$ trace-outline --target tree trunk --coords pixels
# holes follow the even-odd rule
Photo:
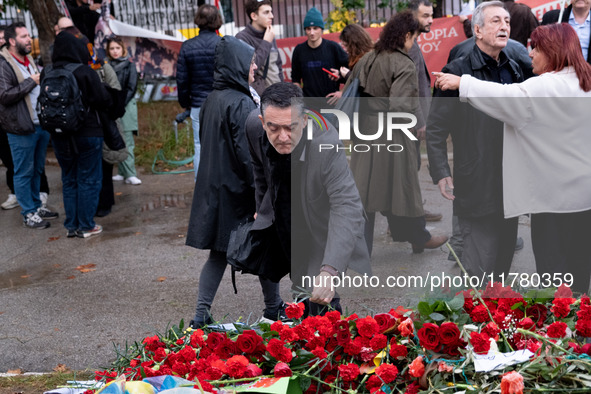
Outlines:
[[[53,44],[55,37],[54,25],[60,13],[56,5],[54,0],[26,0],[26,2],[37,27],[39,36],[39,42],[41,57],[45,66],[51,64],[50,46]]]

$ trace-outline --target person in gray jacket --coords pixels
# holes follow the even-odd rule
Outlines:
[[[255,62],[258,69],[252,86],[260,96],[265,88],[273,84],[284,80],[282,69],[282,63],[277,46],[272,25],[273,17],[271,2],[270,0],[246,0],[244,7],[245,11],[251,22],[244,30],[236,34],[236,38],[243,40],[250,45],[255,48]]]
[[[324,306],[330,304],[333,309],[341,310],[339,298],[330,284],[333,276],[342,276],[348,267],[360,273],[371,273],[369,254],[364,237],[365,217],[360,197],[343,149],[320,149],[329,145],[342,147],[336,129],[329,123],[327,129],[314,126],[311,140],[303,136],[308,116],[304,113],[302,89],[292,84],[283,82],[275,84],[265,90],[261,98],[261,109],[250,113],[246,123],[246,132],[254,171],[256,207],[257,215],[253,228],[260,229],[274,226],[286,258],[291,264],[291,278],[296,292],[302,289],[311,294],[307,303],[309,315],[321,314],[328,309]]]

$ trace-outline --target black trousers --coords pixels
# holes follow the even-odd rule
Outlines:
[[[392,239],[396,242],[409,242],[416,245],[423,245],[431,239],[431,234],[425,229],[426,223],[424,216],[418,217],[411,217],[397,216],[390,213],[381,212],[387,219],[389,226]],[[375,212],[371,212],[367,213],[368,220],[366,221],[365,230],[365,238],[370,256],[371,256],[373,243],[375,222]]]
[[[588,292],[590,283],[591,265],[591,251],[588,243],[591,232],[589,228],[591,221],[591,210],[573,213],[543,213],[531,215],[531,229],[533,250],[535,258],[537,271],[540,275],[549,272],[553,281],[555,272],[557,277],[563,278],[566,273],[572,274],[574,280],[572,290],[582,293]]]

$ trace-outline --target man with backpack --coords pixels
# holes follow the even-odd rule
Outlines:
[[[57,213],[51,211],[42,205],[40,198],[40,191],[41,175],[44,169],[47,145],[50,137],[48,133],[41,128],[37,114],[35,110],[40,91],[39,87],[40,75],[30,53],[32,49],[32,40],[24,23],[16,22],[6,28],[5,33],[6,46],[0,53],[0,127],[7,132],[8,139],[14,164],[14,185],[16,197],[21,207],[25,226],[34,229],[43,229],[51,226],[45,219],[54,219],[58,217]]]
[[[96,72],[87,66],[90,60],[90,54],[82,39],[63,30],[55,39],[52,57],[52,66],[45,69],[41,78],[42,92],[40,99],[40,117],[50,131],[55,154],[62,170],[63,195],[66,218],[64,222],[68,238],[78,237],[85,238],[101,233],[103,227],[93,222],[97,208],[102,181],[102,156],[103,130],[96,111],[111,106],[111,96],[100,80]],[[59,125],[56,119],[60,118],[59,110],[46,96],[46,92],[52,92],[56,95],[62,95],[62,101],[70,103],[65,106],[63,115],[69,120],[67,125]],[[62,88],[55,82],[61,72],[63,77]],[[66,109],[73,109],[73,113],[67,113]]]

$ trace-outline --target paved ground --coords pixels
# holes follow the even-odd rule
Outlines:
[[[104,234],[88,239],[66,239],[62,218],[55,220],[48,230],[31,230],[23,227],[19,209],[0,212],[0,355],[0,372],[19,368],[25,371],[51,371],[58,363],[77,370],[107,366],[114,357],[114,344],[120,346],[139,340],[183,319],[190,320],[194,310],[199,271],[208,254],[184,245],[193,190],[193,175],[161,175],[141,174],[142,186],[115,184],[116,202],[112,214],[96,221],[104,226]],[[372,261],[375,274],[383,278],[389,275],[459,274],[459,270],[447,258],[447,249],[426,251],[419,255],[413,255],[409,244],[393,243],[387,238],[385,221],[379,216]],[[214,317],[220,321],[255,320],[262,316],[263,303],[257,280],[251,276],[237,276],[238,294],[233,293],[228,269],[213,306]],[[408,305],[425,292],[406,288],[352,289],[343,293],[343,306],[350,312],[365,314],[371,311],[386,311],[399,305]],[[423,164],[420,176],[427,209],[444,212],[444,221],[428,225],[432,232],[448,234],[451,228],[451,203],[444,200],[431,182]],[[534,272],[534,266],[527,220],[522,220],[518,233],[525,239],[525,248],[515,255],[513,270],[519,272]],[[55,162],[46,166],[51,190],[50,205],[63,216],[60,171]],[[8,192],[4,179],[5,167],[0,167],[0,197],[3,201]],[[289,300],[290,280],[284,279],[281,290],[285,300]],[[94,264],[90,272],[81,272],[77,266]]]

